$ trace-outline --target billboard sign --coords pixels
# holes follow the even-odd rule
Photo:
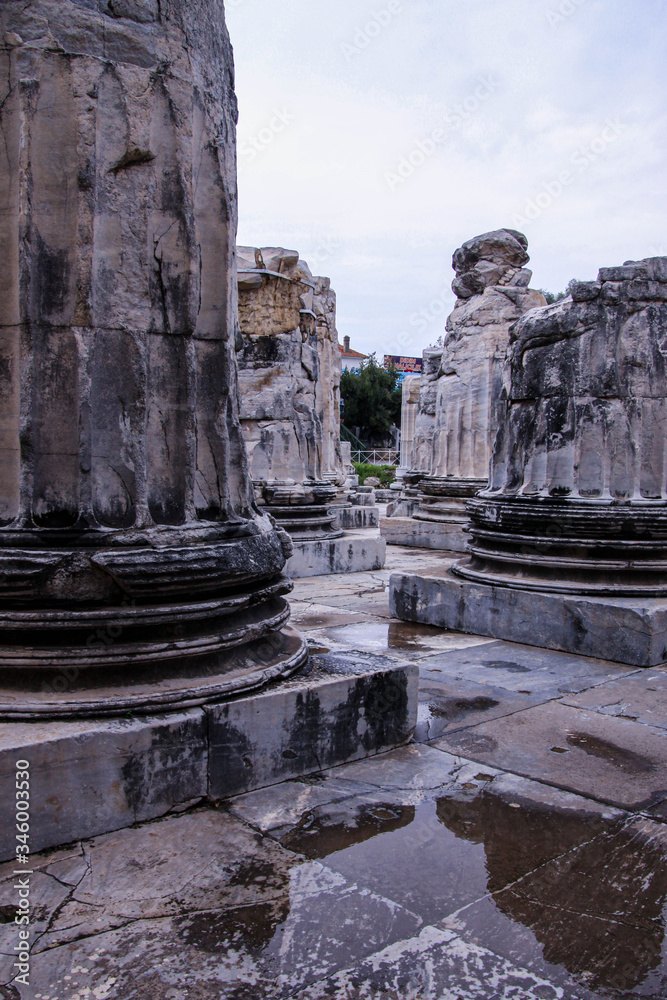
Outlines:
[[[419,358],[398,356],[392,356],[384,355],[384,367],[388,369],[393,366],[399,372],[406,374],[410,373],[421,374],[422,372],[423,360],[420,356]]]

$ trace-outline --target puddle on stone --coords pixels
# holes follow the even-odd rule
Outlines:
[[[667,964],[663,959],[665,901],[667,897],[667,832],[660,843],[653,834],[602,816],[523,800],[520,796],[494,793],[492,785],[466,782],[452,794],[410,806],[354,800],[323,807],[307,815],[280,843],[322,863],[358,886],[393,901],[422,918],[425,924],[434,924],[456,915],[457,932],[484,946],[484,919],[478,907],[489,908],[521,929],[526,950],[525,962],[533,961],[527,952],[536,953],[551,976],[558,970],[563,982],[573,977],[587,998],[609,995],[608,991],[622,991],[624,996],[660,997],[661,993],[632,992],[650,977],[667,986]],[[506,957],[520,963],[516,940],[506,941]],[[503,939],[493,941],[493,949],[503,955]],[[491,782],[492,776],[480,773],[479,777]]]
[[[386,622],[370,622],[346,625],[328,629],[324,633],[327,638],[358,648],[376,651],[405,651],[436,652],[442,644],[443,638],[449,632],[432,626],[393,621]]]
[[[319,819],[313,812],[305,814],[297,827],[281,839],[282,846],[312,860],[326,858],[333,854],[364,842],[383,833],[391,832],[411,824],[415,817],[415,808],[381,803],[361,804],[352,815],[342,806],[339,814],[330,807]]]

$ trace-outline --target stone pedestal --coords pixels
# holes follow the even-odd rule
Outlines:
[[[0,715],[6,719],[140,712],[197,705],[258,686],[296,670],[307,659],[305,642],[287,626],[289,583],[283,573],[290,541],[253,507],[247,458],[240,431],[235,344],[236,324],[234,131],[236,110],[231,53],[220,0],[170,4],[168,17],[154,4],[126,4],[121,17],[97,4],[48,0],[38,4],[4,4],[0,10],[2,94],[0,306]]]
[[[667,431],[667,384],[661,344],[667,318],[667,258],[658,258],[601,270],[598,281],[576,285],[569,300],[529,313],[513,327],[502,417],[494,447],[489,488],[468,503],[472,541],[470,555],[441,580],[392,579],[392,600],[398,616],[433,623],[434,614],[447,627],[646,666],[667,660],[667,466],[665,462]]]
[[[202,800],[218,800],[382,752],[411,739],[417,720],[418,669],[415,665],[399,666],[384,657],[359,654],[314,657],[298,676],[254,694],[199,708],[134,718],[63,721],[43,725],[9,722],[0,729],[0,802],[14,802],[16,761],[25,758],[30,761],[31,785],[30,847],[33,852],[146,822]],[[16,856],[16,831],[6,822],[0,830],[0,862]]]
[[[347,478],[340,438],[340,355],[335,320],[336,300],[328,279],[314,277],[297,253],[280,248],[239,248],[238,286],[242,347],[239,356],[242,427],[248,447],[257,501],[291,536],[295,551],[288,568],[293,577],[377,569],[385,548],[378,539],[370,548],[367,539],[344,536],[344,529],[371,526],[372,519],[359,521],[344,490]]]
[[[472,239],[454,254],[456,307],[447,322],[447,334],[434,380],[434,366],[425,359],[426,376],[421,383],[423,419],[416,421],[421,429],[421,456],[413,455],[413,469],[424,473],[411,484],[419,496],[405,494],[382,525],[382,535],[391,543],[465,552],[468,544],[466,502],[487,485],[492,435],[498,423],[497,407],[501,394],[502,376],[511,325],[532,308],[546,304],[543,295],[528,288],[532,273],[523,266],[529,261],[526,237],[512,230],[500,230]],[[414,519],[413,534],[404,522],[406,516]],[[391,523],[393,518],[401,518],[401,525]]]

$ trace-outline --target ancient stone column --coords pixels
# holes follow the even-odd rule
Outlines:
[[[379,569],[384,565],[386,545],[379,537],[348,536],[343,529],[359,526],[356,513],[341,490],[347,478],[340,443],[340,359],[335,322],[335,297],[327,278],[315,278],[296,252],[278,248],[238,247],[239,314],[242,344],[238,355],[242,428],[248,449],[257,502],[291,535],[295,551],[288,564],[289,575],[298,577]]]
[[[285,538],[254,507],[237,403],[235,230],[236,210],[233,67],[222,0],[114,0],[108,4],[68,0],[29,0],[0,6],[0,116],[3,138],[0,148],[0,446],[0,711],[4,716],[90,714],[192,705],[255,686],[294,669],[306,659],[302,637],[284,627],[288,620]]]
[[[481,235],[464,244],[452,257],[456,277],[452,286],[458,300],[447,324],[444,348],[426,351],[417,419],[414,468],[405,478],[406,489],[381,529],[390,543],[464,552],[468,545],[466,502],[487,485],[491,445],[498,420],[496,409],[501,392],[502,378],[511,325],[532,308],[546,304],[543,294],[527,288],[533,273],[524,266],[529,261],[526,236],[513,230],[501,230]],[[393,519],[411,517],[409,524]]]
[[[258,500],[294,538],[303,541],[333,538],[343,535],[331,506],[337,495],[337,487],[323,474],[324,413],[318,403],[324,393],[319,349],[318,317],[314,310],[315,280],[297,253],[279,248],[239,248],[238,253],[239,317],[243,345],[239,353],[241,420]],[[319,296],[320,330],[327,325]]]
[[[466,243],[454,254],[453,265],[456,275],[452,286],[457,298],[456,306],[448,321],[437,387],[431,472],[418,483],[424,499],[414,514],[415,519],[440,525],[447,534],[447,547],[462,550],[467,546],[463,529],[468,520],[465,510],[466,501],[487,485],[491,446],[498,419],[497,409],[511,325],[530,309],[547,304],[542,294],[527,288],[533,273],[524,266],[529,260],[526,237],[513,230],[500,230],[477,237]]]
[[[336,325],[336,294],[331,287],[330,279],[325,277],[314,277],[313,310],[316,316],[317,346],[319,365],[319,376],[316,387],[316,404],[322,426],[321,457],[321,474],[323,479],[332,483],[340,490],[345,486],[348,474],[341,447],[341,430],[340,389],[342,362]]]
[[[400,451],[400,467],[397,471],[397,477],[401,478],[413,468],[415,430],[419,405],[421,375],[408,375],[403,379],[402,387],[401,428]]]
[[[654,665],[667,659],[664,637],[667,626],[667,387],[665,355],[667,320],[667,258],[655,258],[600,270],[598,281],[576,284],[569,299],[528,313],[512,327],[510,353],[488,487],[467,505],[472,523],[472,553],[433,587],[415,578],[391,583],[398,615],[487,635],[641,665]],[[438,605],[437,623],[425,609]]]

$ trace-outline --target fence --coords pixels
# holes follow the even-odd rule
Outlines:
[[[356,463],[360,463],[376,465],[387,465],[400,466],[400,453],[394,449],[374,450],[370,449],[360,450],[352,451],[352,461]]]

